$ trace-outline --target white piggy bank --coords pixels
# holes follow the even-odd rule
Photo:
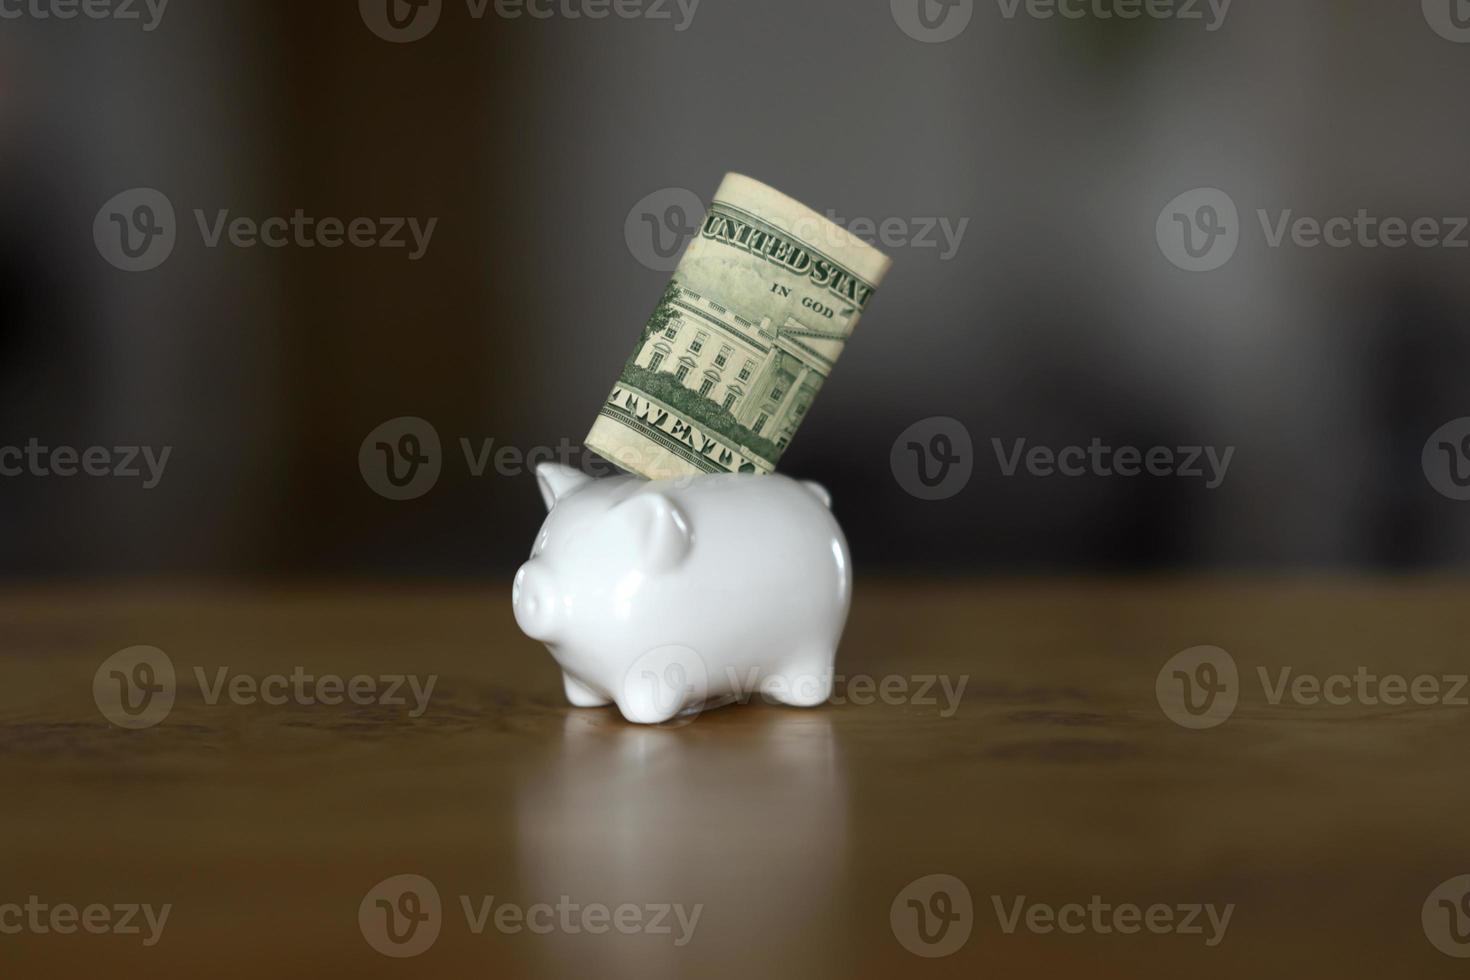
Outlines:
[[[529,559],[514,577],[513,604],[517,622],[527,635],[545,643],[562,670],[566,695],[574,706],[616,705],[630,722],[658,724],[699,709],[761,694],[791,706],[814,706],[826,701],[831,691],[835,653],[851,601],[851,567],[846,539],[830,511],[830,498],[820,486],[775,475],[721,474],[652,482],[630,476],[594,479],[573,468],[549,462],[537,467],[536,476],[549,512]]]

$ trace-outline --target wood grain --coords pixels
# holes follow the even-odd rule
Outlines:
[[[1463,582],[1418,579],[1332,582],[862,582],[839,662],[846,702],[806,711],[757,704],[713,710],[689,725],[643,730],[607,710],[566,707],[550,657],[514,629],[505,582],[480,587],[10,590],[0,599],[1,902],[173,904],[159,944],[117,935],[0,935],[0,976],[74,977],[105,968],[116,977],[920,976],[1265,977],[1464,974],[1465,964],[1436,952],[1421,927],[1420,907],[1439,882],[1470,871],[1467,707],[1270,704],[1256,672],[1466,674],[1470,607]],[[1211,949],[1197,936],[1002,932],[992,901],[1088,902],[1095,894],[1112,903],[1234,903],[1229,932]],[[399,706],[206,704],[193,671],[434,675],[438,678],[427,712],[415,719]],[[500,901],[703,905],[691,942],[677,948],[669,935],[472,933],[459,902]],[[108,655],[138,643],[166,650],[180,673],[176,707],[158,727],[130,732],[107,723],[92,700],[92,674]],[[1155,700],[1155,675],[1173,653],[1202,643],[1226,648],[1240,667],[1240,705],[1220,728],[1191,732],[1168,721]],[[445,905],[439,940],[417,959],[393,960],[370,949],[357,924],[358,903],[379,880],[407,872],[433,880]],[[964,880],[975,904],[973,934],[955,955],[930,961],[906,952],[890,926],[890,903],[910,881],[937,872]],[[960,702],[915,703],[928,677],[965,682]],[[889,702],[854,703],[855,677],[888,678]]]

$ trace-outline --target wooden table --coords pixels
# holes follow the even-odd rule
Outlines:
[[[0,600],[1,928],[5,903],[172,906],[161,936],[24,931],[0,937],[0,977],[429,977],[609,976],[614,977],[1234,977],[1465,976],[1470,965],[1431,946],[1420,912],[1436,885],[1470,870],[1470,707],[1270,704],[1256,671],[1331,674],[1465,674],[1470,613],[1465,585],[1447,580],[1177,583],[1160,579],[1126,583],[862,582],[838,664],[850,696],[889,676],[888,697],[801,711],[757,704],[711,711],[691,724],[651,729],[627,726],[609,709],[569,709],[548,655],[514,628],[505,582],[478,587],[8,590]],[[235,674],[438,675],[427,710],[415,719],[400,705],[206,703],[195,668],[213,685],[220,666]],[[1239,703],[1226,723],[1205,731],[1173,724],[1156,701],[1156,676],[1174,653],[1203,643],[1226,649],[1240,668]],[[94,672],[112,653],[141,643],[165,650],[179,674],[174,708],[157,726],[131,731],[108,722],[93,699]],[[437,940],[412,959],[380,955],[364,930],[388,926],[370,891],[405,873],[430,880],[441,900]],[[964,945],[943,959],[910,953],[919,913],[899,893],[933,873],[962,880],[973,901],[973,923],[949,923]],[[1234,906],[1224,937],[1115,931],[1117,907]],[[1001,928],[1019,898],[1060,912],[1068,903],[1106,903],[1105,934],[1090,922],[1078,934]],[[598,905],[651,925],[660,905],[700,911],[692,932],[622,934],[585,911]],[[531,915],[549,933],[470,926],[488,896]],[[915,703],[925,677],[968,678],[957,705]]]

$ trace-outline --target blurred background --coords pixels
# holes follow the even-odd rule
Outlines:
[[[922,568],[958,572],[1214,569],[1342,571],[1455,565],[1470,559],[1470,506],[1441,491],[1420,456],[1432,434],[1470,410],[1470,248],[1271,243],[1280,216],[1436,219],[1443,237],[1470,211],[1464,97],[1470,73],[1464,0],[1390,4],[1361,0],[1192,5],[1199,18],[1047,17],[1005,1],[671,0],[594,20],[595,1],[521,3],[190,0],[134,8],[141,20],[43,17],[47,0],[25,0],[0,18],[0,446],[171,450],[161,478],[0,476],[0,574],[18,579],[118,576],[499,576],[525,557],[543,510],[531,476],[512,462],[476,471],[466,454],[545,447],[598,471],[578,447],[669,277],[656,260],[683,225],[661,202],[710,195],[728,170],[750,174],[879,242],[895,264],[781,468],[829,486],[861,572]],[[1028,446],[1235,447],[1225,478],[1008,475],[996,451]],[[437,222],[420,258],[409,248],[209,245],[221,212],[259,222],[300,212],[312,219]],[[359,448],[376,426],[407,415],[433,424],[443,471],[430,493],[406,502],[380,497],[359,470]],[[969,482],[940,501],[908,493],[893,450],[902,433],[934,416],[957,419],[972,442]],[[1170,202],[1197,188],[1218,188],[1238,207],[1230,259],[1203,273],[1179,267],[1164,236]],[[110,201],[138,187],[158,190],[174,208],[173,249],[156,268],[127,272],[105,254]],[[656,249],[636,243],[636,228],[671,236]]]

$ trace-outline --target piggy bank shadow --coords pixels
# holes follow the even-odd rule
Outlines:
[[[527,903],[568,897],[578,904],[683,905],[685,926],[673,913],[665,919],[672,932],[605,933],[565,932],[535,938],[536,960],[564,975],[584,969],[597,976],[717,975],[806,975],[833,967],[830,947],[818,964],[811,933],[839,929],[849,920],[844,908],[849,840],[847,775],[826,712],[750,706],[723,710],[678,728],[628,725],[612,711],[569,710],[553,750],[522,770],[516,809],[518,876]]]

